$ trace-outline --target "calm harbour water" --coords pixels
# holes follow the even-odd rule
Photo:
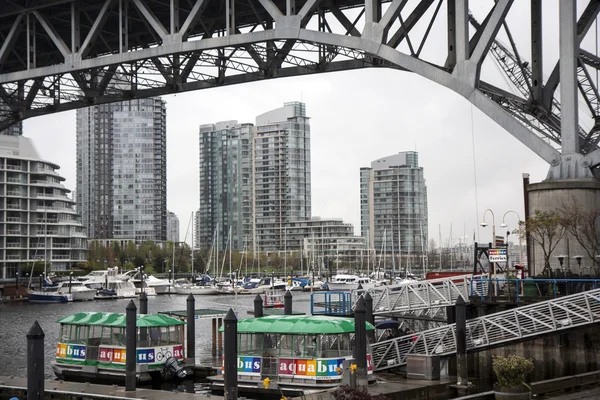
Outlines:
[[[37,319],[45,334],[45,355],[46,375],[48,379],[54,378],[50,363],[54,360],[60,325],[55,322],[61,318],[79,312],[124,312],[130,299],[100,300],[88,302],[81,302],[62,304],[32,304],[25,302],[0,304],[0,376],[11,376],[26,377],[26,352],[27,346],[26,333]],[[243,295],[238,296],[228,295],[196,296],[196,309],[213,309],[226,311],[230,308],[237,310],[239,319],[252,317],[246,312],[253,309],[253,300],[255,295]],[[196,359],[200,364],[209,365],[218,365],[220,358],[214,359],[211,354],[211,319],[197,319],[196,324]],[[185,310],[187,296],[179,295],[162,295],[148,298],[148,313],[156,313],[162,311]],[[309,313],[310,309],[310,293],[293,292],[293,310]],[[134,301],[139,310],[139,302],[136,298]]]

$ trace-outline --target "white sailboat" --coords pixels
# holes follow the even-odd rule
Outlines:
[[[177,294],[188,295],[190,294],[195,295],[216,295],[222,292],[217,288],[212,280],[207,281],[203,279],[199,282],[182,284],[174,288]],[[192,254],[191,258],[192,266],[192,277],[195,273],[194,268],[194,260],[193,247],[194,241],[193,232],[194,230],[192,228]],[[209,256],[207,272],[208,273],[210,266],[211,257],[212,257],[213,246],[211,246],[211,250]],[[214,239],[215,235],[213,235],[213,245],[214,243]],[[192,221],[194,214],[192,211]]]
[[[28,290],[28,301],[34,303],[65,303],[73,301],[74,297],[71,291],[63,291],[63,288],[47,280],[47,214],[46,212],[45,217],[44,252],[44,269],[42,285],[38,290]],[[32,266],[31,276],[33,276],[33,268]]]

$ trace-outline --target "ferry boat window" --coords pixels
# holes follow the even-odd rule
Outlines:
[[[352,355],[352,349],[350,337],[350,334],[345,333],[345,334],[338,335],[339,339],[339,344],[340,354],[341,356]]]
[[[62,325],[60,336],[59,335],[61,343],[87,344],[89,326],[71,325]]]
[[[144,346],[151,347],[156,347],[160,345],[160,339],[159,328],[157,327],[151,327],[149,328],[148,329],[147,339],[147,343],[148,344],[144,343]]]
[[[103,327],[102,333],[101,344],[104,345],[110,345],[125,346],[126,341],[125,338],[125,329],[117,327]]]
[[[298,337],[294,335],[282,335],[279,344],[279,355],[283,357],[291,357],[295,356],[294,351],[294,342],[298,340]]]
[[[59,342],[61,343],[65,343],[69,342],[70,332],[72,325],[69,325],[61,324],[61,327],[59,335]]]
[[[102,327],[100,326],[90,326],[88,337],[88,345],[93,346],[97,346],[100,344],[102,333]]]
[[[247,353],[250,351],[251,347],[252,335],[242,334],[238,334],[238,353]]]
[[[277,335],[273,334],[264,334],[263,337],[263,356],[276,356],[277,354]]]

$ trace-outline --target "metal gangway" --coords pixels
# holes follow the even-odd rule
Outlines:
[[[470,274],[429,280],[415,281],[406,282],[396,285],[376,287],[368,290],[373,299],[373,315],[380,315],[402,314],[410,312],[417,313],[429,313],[430,309],[437,309],[453,305],[460,295],[467,303],[469,300],[470,284],[471,280],[480,279],[486,275],[475,275]],[[353,299],[357,299],[364,290],[357,290],[353,295]]]
[[[600,288],[589,291],[545,301],[469,320],[466,322],[467,349],[471,351],[499,345],[514,341],[531,338],[541,335],[575,328],[600,322]],[[456,324],[450,324],[443,327],[436,328],[372,344],[371,349],[374,370],[379,371],[404,365],[408,355],[430,355],[447,356],[456,353]]]

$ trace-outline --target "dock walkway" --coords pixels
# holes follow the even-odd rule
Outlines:
[[[127,392],[123,386],[58,381],[54,380],[45,380],[45,392],[47,396],[57,400],[84,399],[105,400],[137,399],[156,400],[162,400],[169,397],[169,392],[165,391],[139,388],[135,391],[131,391]],[[27,385],[27,378],[10,377],[0,376],[0,399],[15,397],[22,399],[26,398],[25,394]],[[177,392],[177,400],[192,400],[206,399],[215,400],[223,399],[223,397],[218,396]]]

